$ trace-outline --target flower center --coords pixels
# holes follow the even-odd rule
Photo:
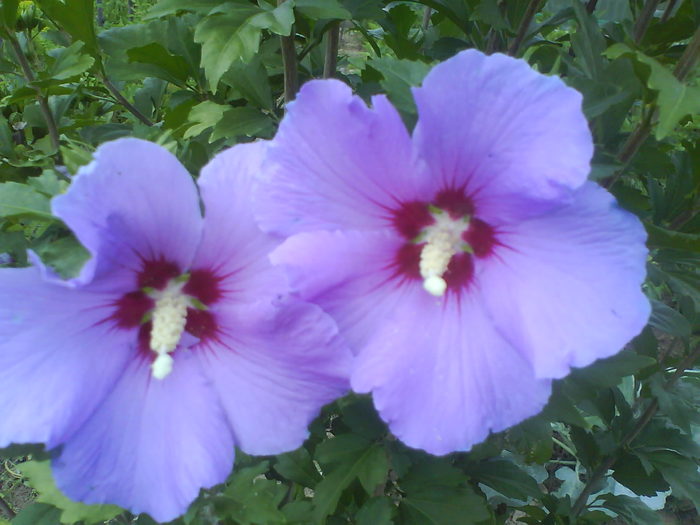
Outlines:
[[[224,297],[221,279],[212,270],[201,268],[184,273],[173,263],[161,258],[143,261],[143,266],[136,276],[135,289],[123,295],[112,304],[113,310],[109,318],[119,329],[138,330],[138,347],[140,354],[150,362],[153,376],[157,379],[163,379],[171,373],[173,365],[173,353],[177,347],[204,346],[213,341],[217,341],[221,334],[216,313],[211,308]]]
[[[478,216],[478,212],[464,188],[448,188],[439,191],[430,201],[410,201],[399,203],[387,217],[395,230],[406,241],[396,252],[388,267],[393,270],[393,277],[402,282],[420,280],[428,293],[440,298],[450,291],[456,293],[466,289],[473,282],[476,260],[490,257],[501,244],[498,238],[498,231]]]
[[[150,336],[150,349],[157,354],[151,366],[153,375],[157,379],[163,379],[172,372],[173,360],[169,354],[175,350],[185,329],[187,320],[187,310],[190,305],[190,298],[181,292],[185,282],[176,279],[168,284],[163,291],[154,291],[149,294],[156,302],[152,313],[152,324]]]
[[[463,234],[469,230],[470,217],[466,215],[458,219],[451,218],[450,214],[436,208],[431,210],[435,222],[423,229],[418,241],[425,242],[420,254],[419,268],[423,283],[424,289],[433,295],[438,297],[444,295],[447,288],[447,283],[443,277],[453,256],[461,252],[473,253],[472,249],[463,238]]]

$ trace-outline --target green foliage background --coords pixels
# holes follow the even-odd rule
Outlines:
[[[261,458],[238,454],[236,469],[225,485],[203,493],[177,524],[291,524],[424,525],[528,523],[532,524],[661,523],[661,515],[650,508],[673,510],[678,520],[699,523],[695,509],[700,509],[700,370],[696,366],[700,328],[700,171],[699,0],[434,0],[412,1],[352,0],[131,0],[1,0],[0,15],[0,265],[26,266],[26,249],[32,249],[61,274],[72,275],[86,259],[86,252],[50,212],[49,199],[65,190],[73,174],[102,142],[129,134],[166,145],[195,174],[217,152],[235,143],[272,137],[296,86],[312,77],[335,76],[350,84],[363,98],[386,91],[410,128],[417,118],[409,87],[420,83],[433,64],[469,47],[523,57],[542,73],[559,75],[584,94],[584,109],[593,130],[596,150],[591,177],[614,192],[621,205],[637,214],[649,231],[649,275],[645,289],[654,306],[649,326],[622,353],[558,381],[544,413],[487,440],[470,451],[438,458],[407,448],[390,436],[366,397],[350,396],[330,405],[312,427],[305,447],[281,456]],[[5,468],[0,480],[0,513],[17,525],[154,523],[148,516],[133,516],[113,506],[84,506],[67,500],[54,486],[44,452],[38,447],[13,447],[0,452]],[[29,486],[31,504],[16,502],[17,490]]]

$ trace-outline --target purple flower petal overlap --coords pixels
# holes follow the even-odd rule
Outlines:
[[[413,157],[411,140],[399,114],[384,96],[377,96],[371,109],[352,93],[349,87],[337,80],[309,82],[290,105],[288,115],[281,124],[275,139],[279,147],[269,153],[272,183],[266,185],[265,192],[259,195],[260,204],[255,213],[263,227],[285,235],[312,229],[352,228],[371,229],[383,223],[389,210],[395,206],[396,201],[418,191],[427,181],[418,175],[419,170]],[[306,177],[300,178],[292,174],[306,172]]]
[[[248,196],[253,176],[259,172],[266,145],[262,143],[239,145],[220,154],[201,174],[203,218],[196,184],[174,156],[158,145],[135,139],[121,139],[98,148],[94,162],[80,171],[66,193],[53,201],[54,212],[64,220],[93,256],[76,279],[58,282],[42,268],[0,269],[0,378],[5,386],[0,393],[0,446],[22,442],[44,442],[51,449],[57,485],[70,497],[92,503],[116,503],[135,512],[147,512],[159,521],[168,521],[183,513],[202,488],[223,482],[231,469],[235,445],[249,453],[278,453],[299,447],[308,434],[307,426],[322,406],[349,390],[350,353],[337,335],[335,323],[318,307],[290,297],[287,279],[266,257],[277,241],[258,230]]]
[[[399,123],[383,98],[373,110],[335,81],[317,81],[304,85],[273,140],[256,196],[262,228],[287,238],[271,255],[272,262],[284,267],[299,297],[316,303],[333,316],[356,355],[351,382],[355,391],[372,393],[376,407],[394,434],[407,444],[437,454],[467,449],[487,436],[537,413],[548,400],[551,380],[620,350],[646,323],[651,308],[641,289],[645,273],[645,232],[637,218],[618,207],[606,190],[586,181],[593,145],[578,93],[556,78],[537,74],[522,60],[468,50],[435,67],[415,93],[419,118],[409,146],[382,147]],[[346,169],[345,159],[354,159],[352,169]]]

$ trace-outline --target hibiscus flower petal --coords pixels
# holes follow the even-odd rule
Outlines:
[[[417,189],[429,182],[415,164],[410,137],[398,113],[384,96],[375,97],[371,109],[344,84],[337,80],[309,81],[301,89],[295,101],[290,105],[270,150],[270,163],[266,168],[266,179],[255,196],[259,204],[258,218],[263,229],[286,235],[301,231],[342,227],[364,229],[386,225],[388,209],[395,207],[397,200],[412,199]]]
[[[510,225],[499,238],[503,245],[495,257],[483,260],[477,279],[494,322],[511,343],[526,351],[539,377],[559,378],[567,374],[571,366],[583,367],[597,359],[615,354],[645,326],[650,313],[650,304],[640,288],[644,279],[647,251],[645,245],[646,234],[642,225],[634,215],[619,208],[612,195],[594,183],[587,183],[577,192],[573,203],[540,217]]]
[[[343,395],[349,389],[348,380],[351,356],[337,334],[337,329],[331,319],[316,306],[289,298],[283,303],[272,306],[263,302],[243,307],[220,310],[216,313],[224,326],[220,342],[198,350],[205,372],[211,380],[227,413],[237,446],[247,453],[264,455],[280,453],[298,448],[308,436],[308,425],[319,413],[322,406]]]
[[[392,432],[407,445],[440,455],[459,450],[467,450],[487,437],[490,431],[500,431],[538,413],[547,402],[550,392],[550,381],[535,378],[531,364],[493,328],[477,294],[465,296],[458,302],[446,304],[431,297],[418,287],[410,287],[398,303],[392,320],[383,323],[373,339],[359,355],[351,381],[354,391],[372,393],[377,410]],[[371,307],[367,304],[367,315],[371,315]]]
[[[474,292],[461,297],[437,298],[425,292],[420,281],[403,281],[392,278],[392,268],[387,264],[403,242],[394,235],[383,232],[319,232],[292,235],[272,255],[272,261],[286,266],[293,286],[302,296],[318,304],[335,319],[341,332],[358,352],[351,380],[353,389],[358,392],[372,392],[377,409],[394,434],[409,445],[438,455],[468,448],[488,436],[489,430],[498,431],[540,411],[549,396],[549,382],[535,379],[531,364],[496,332]]]
[[[0,448],[12,442],[46,442],[51,447],[66,438],[87,419],[110,390],[135,352],[135,331],[116,330],[113,324],[105,321],[110,315],[110,297],[85,289],[75,290],[43,282],[38,268],[0,269],[0,381],[3,386],[0,390]]]
[[[184,270],[190,265],[200,239],[202,221],[196,187],[190,175],[174,156],[164,148],[153,143],[133,138],[124,138],[104,144],[94,153],[94,161],[82,168],[74,179],[68,192],[55,198],[52,203],[53,212],[67,224],[93,256],[85,265],[79,277],[72,284],[88,283],[92,278],[126,269],[132,272],[141,270],[143,260],[164,260]]]
[[[127,508],[135,513],[146,512],[159,522],[169,521],[182,514],[197,496],[201,487],[210,487],[224,481],[232,468],[234,453],[233,438],[215,393],[201,372],[198,360],[191,354],[178,356],[178,362],[169,376],[162,380],[154,380],[146,361],[134,361],[99,410],[68,442],[54,451],[53,470],[58,487],[71,498],[89,503],[113,503]]]
[[[391,316],[398,298],[395,294],[400,292],[401,282],[392,280],[392,260],[404,241],[391,232],[341,231],[319,231],[292,235],[270,255],[273,263],[283,266],[288,274],[292,288],[304,299],[319,305],[333,317],[352,349],[361,349],[378,329],[384,319]]]
[[[589,174],[593,145],[586,120],[581,110],[581,94],[565,85],[558,77],[543,75],[535,71],[524,61],[498,54],[487,56],[477,50],[467,50],[434,67],[424,80],[422,87],[414,89],[419,117],[414,133],[416,146],[434,174],[447,186],[466,187],[474,195],[478,215],[489,222],[497,222],[512,217],[520,217],[539,212],[552,200],[567,199],[572,190],[583,184]]]
[[[289,288],[282,272],[272,266],[268,260],[267,255],[279,241],[261,231],[254,219],[250,195],[254,177],[258,175],[268,146],[265,141],[248,144],[241,144],[220,153],[205,166],[198,181],[205,207],[203,238],[193,264],[193,271],[202,270],[210,273],[222,281],[217,286],[232,300],[240,302],[253,302],[266,298],[275,297]]]

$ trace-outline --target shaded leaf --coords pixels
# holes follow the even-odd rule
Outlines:
[[[50,211],[49,199],[44,195],[38,192],[32,187],[22,184],[14,182],[7,182],[0,184],[0,217],[32,216],[38,218],[51,220],[55,220]]]
[[[636,525],[662,525],[663,523],[659,514],[654,511],[637,498],[621,495],[604,494],[597,499],[596,504],[602,501],[602,505],[606,508],[616,513],[619,517],[623,518]]]
[[[539,497],[541,492],[536,481],[528,474],[511,461],[500,459],[494,459],[470,465],[465,469],[466,473],[476,481],[487,485],[505,496],[522,500]]]
[[[65,523],[71,523],[82,521],[90,524],[110,520],[122,512],[122,508],[112,505],[87,505],[71,500],[61,493],[56,486],[51,473],[50,462],[33,460],[17,465],[18,470],[29,479],[30,485],[38,491],[37,502],[50,504],[60,510],[61,516],[61,521]]]

